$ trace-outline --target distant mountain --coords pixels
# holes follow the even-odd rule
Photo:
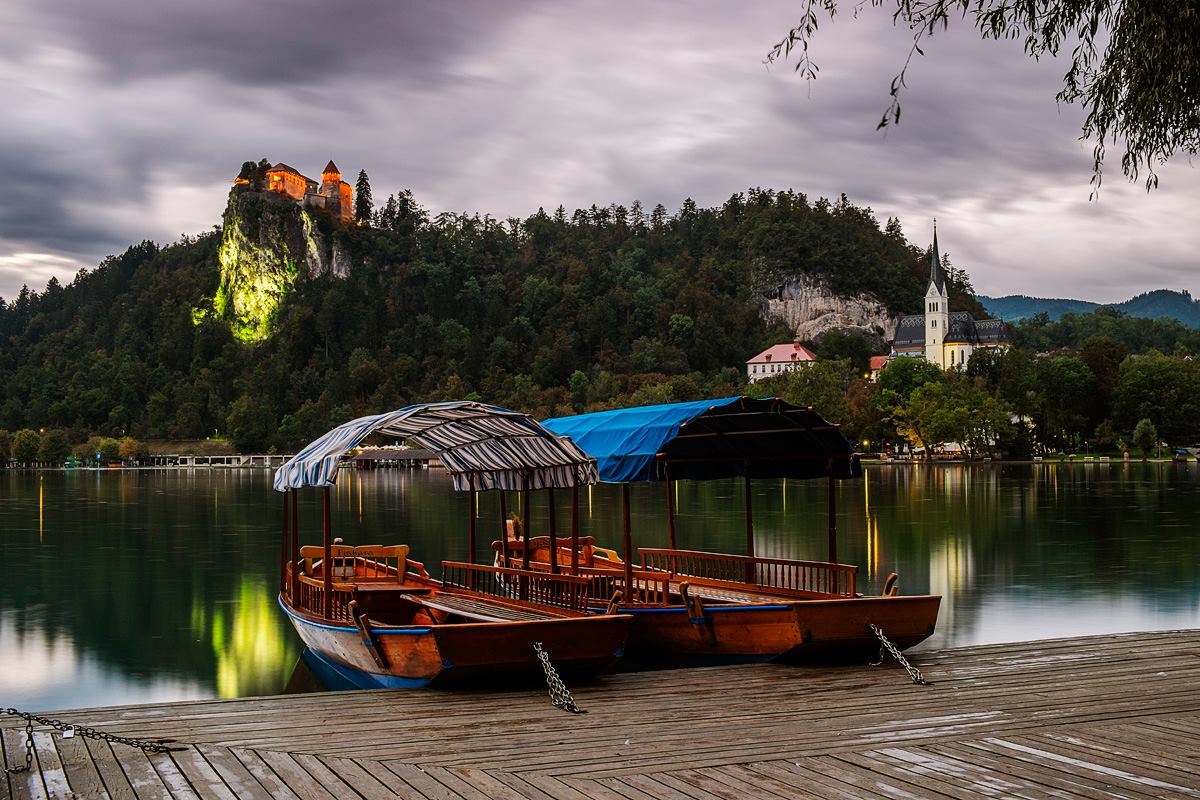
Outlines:
[[[1192,328],[1200,328],[1200,301],[1194,300],[1189,292],[1160,289],[1144,293],[1120,303],[1102,304],[1082,300],[1055,298],[1038,298],[1021,295],[1013,295],[995,298],[982,296],[976,298],[990,314],[1009,321],[1031,317],[1043,312],[1047,313],[1053,321],[1068,313],[1088,313],[1098,308],[1105,306],[1130,316],[1149,318],[1170,317]]]

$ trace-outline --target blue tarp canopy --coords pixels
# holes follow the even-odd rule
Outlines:
[[[544,420],[543,426],[556,434],[568,436],[598,463],[600,481],[615,483],[664,479],[709,479],[748,475],[757,478],[815,478],[831,476],[841,479],[861,476],[862,470],[851,445],[838,428],[811,410],[776,399],[730,397],[718,399],[630,408]]]

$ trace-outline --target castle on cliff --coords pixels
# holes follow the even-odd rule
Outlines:
[[[346,222],[354,218],[353,189],[349,184],[341,180],[341,173],[331,159],[322,172],[320,183],[304,175],[292,167],[280,161],[266,171],[263,190],[282,194],[307,207],[323,209]]]

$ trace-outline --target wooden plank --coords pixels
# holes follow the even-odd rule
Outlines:
[[[292,753],[290,757],[309,774],[311,779],[322,786],[334,796],[340,798],[347,798],[361,795],[358,791],[317,756],[309,754]]]
[[[426,773],[423,767],[407,763],[392,762],[382,764],[412,787],[419,797],[435,798],[439,800],[460,800],[461,796],[457,792],[452,790],[444,783]],[[473,786],[475,781],[469,781]]]
[[[207,746],[194,747],[227,787],[241,800],[273,800],[272,793],[266,789],[246,767],[241,760],[227,748]]]
[[[996,758],[981,750],[967,746],[967,742],[954,744],[941,744],[921,748],[926,752],[936,753],[952,763],[957,762],[964,769],[1006,776],[1017,774],[1033,788],[1040,788],[1053,798],[1107,797],[1119,797],[1120,795],[1098,793],[1090,786],[1065,773],[1032,765],[1022,765],[1002,757]]]
[[[367,800],[388,800],[396,796],[396,792],[373,771],[353,759],[330,757],[323,757],[319,760],[343,781],[352,787],[354,791]],[[385,773],[394,778],[389,772],[376,762],[375,765],[379,773]]]
[[[8,774],[10,791],[15,800],[25,800],[29,798],[47,798],[45,787],[41,779],[35,754],[30,770]],[[9,758],[8,764],[12,767],[24,767],[27,749],[24,729],[14,727],[2,731],[6,756]]]
[[[175,767],[183,776],[196,793],[205,798],[217,798],[217,800],[237,800],[237,796],[223,781],[220,776],[207,761],[201,752],[194,747],[189,747],[184,750],[170,752],[171,761]]]
[[[233,748],[229,748],[229,752],[233,755],[270,795],[277,800],[299,800],[299,798],[262,758],[253,750]]]
[[[198,800],[199,796],[171,758],[169,753],[155,753],[147,755],[149,760],[166,786],[171,796],[178,799],[187,800]]]
[[[105,800],[109,797],[102,780],[82,737],[78,736],[67,738],[57,736],[54,741],[71,790],[80,797],[96,798],[100,800]]]
[[[303,800],[329,800],[336,797],[324,787],[313,781],[310,775],[288,753],[263,750],[255,753],[268,765],[278,778],[296,795]]]
[[[828,778],[822,774],[808,770],[806,761],[774,760],[776,761],[753,763],[745,765],[746,769],[756,772],[776,781],[794,786],[798,792],[806,792],[824,800],[861,800],[866,797],[875,798],[881,797],[873,793],[862,793],[855,791],[840,781]]]
[[[95,766],[106,791],[113,800],[136,800],[136,795],[108,742],[89,738],[84,738],[84,743]]]
[[[171,794],[157,771],[143,751],[123,745],[113,746],[113,751],[136,796],[140,798],[169,798]]]

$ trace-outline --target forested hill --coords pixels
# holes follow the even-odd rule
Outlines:
[[[223,229],[161,247],[146,241],[61,285],[53,280],[43,293],[26,291],[0,307],[0,428],[65,428],[74,442],[92,433],[187,439],[231,432],[241,448],[290,448],[353,416],[426,400],[469,397],[545,415],[592,407],[722,395],[741,387],[744,359],[790,333],[769,327],[760,315],[763,300],[788,274],[820,274],[840,293],[871,292],[895,312],[918,312],[928,271],[925,252],[906,241],[895,220],[882,231],[869,209],[786,192],[752,190],[708,210],[689,201],[673,216],[660,206],[647,213],[638,204],[536,214],[524,220],[450,214],[430,218],[406,192],[389,198],[366,226],[351,225],[253,191],[233,190]]]
[[[1176,320],[1192,328],[1200,328],[1200,301],[1194,300],[1188,291],[1174,291],[1162,289],[1143,293],[1121,303],[1107,304],[1108,307],[1129,316],[1153,319],[1164,317]],[[1101,307],[1102,304],[1082,300],[1038,298],[1021,295],[1011,295],[997,298],[978,296],[978,301],[992,314],[1006,320],[1028,319],[1042,313],[1055,320],[1068,313],[1087,313]]]

